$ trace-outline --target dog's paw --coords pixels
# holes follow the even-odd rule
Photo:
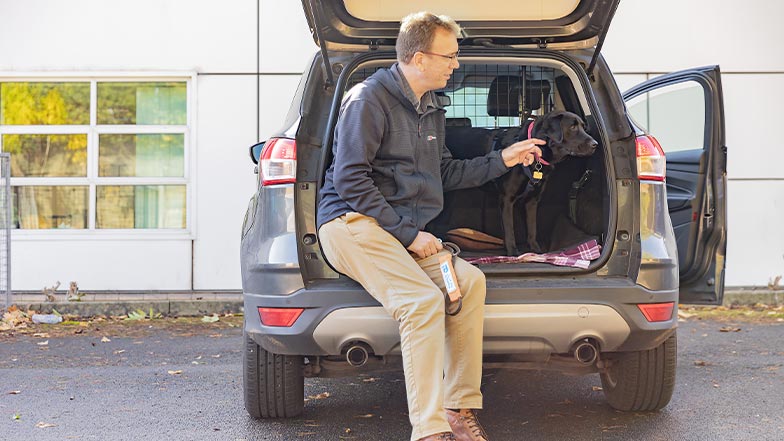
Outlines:
[[[531,243],[530,244],[530,248],[532,252],[537,253],[541,253],[544,251],[543,250],[539,244],[537,243],[539,242],[533,242]]]

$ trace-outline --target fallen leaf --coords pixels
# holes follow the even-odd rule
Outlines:
[[[208,323],[212,323],[220,321],[218,315],[212,315],[210,316],[202,316],[204,317],[200,320],[203,322]]]
[[[40,428],[44,428],[55,427],[55,425],[50,423],[41,422],[37,422],[39,423],[36,423],[35,427]]]
[[[696,360],[694,363],[695,366],[708,366],[713,364],[702,360]]]
[[[313,395],[306,397],[309,399],[313,399],[315,400],[328,398],[330,395],[330,393],[328,392],[324,392],[317,395]]]
[[[367,414],[361,415],[356,415],[355,418],[371,418],[375,416],[374,414],[370,414],[371,413]]]
[[[9,391],[8,394],[16,395],[21,393],[21,391],[19,390],[11,390],[13,391]]]
[[[37,343],[35,343],[39,346],[47,346],[49,342],[48,341],[48,340],[45,341]]]
[[[598,386],[592,386],[592,391],[602,391],[603,389],[602,387]]]
[[[127,351],[125,350],[117,350],[112,353],[117,354],[121,354]]]
[[[679,310],[678,313],[678,317],[686,319],[690,318],[694,316],[694,314],[692,314]]]
[[[730,326],[726,326],[719,329],[720,332],[737,332],[741,331],[741,328],[738,328]]]
[[[101,342],[107,343],[105,342],[110,342],[112,341],[108,338],[104,336],[101,340]]]
[[[21,420],[21,415],[19,413],[15,413],[12,417],[12,420],[18,421]]]
[[[219,358],[222,356],[219,354],[215,354],[217,355],[212,355],[212,358]]]
[[[615,425],[613,426],[603,426],[602,429],[603,433],[605,431],[609,431],[615,429],[621,428],[625,428],[627,426],[621,425]]]
[[[168,374],[175,375],[180,375],[184,372],[181,370],[167,370]]]
[[[48,338],[50,337],[48,333],[35,333],[34,332],[33,337],[44,338]]]
[[[365,378],[361,381],[366,382],[374,382],[378,380],[378,378],[372,377],[368,377],[370,378]]]

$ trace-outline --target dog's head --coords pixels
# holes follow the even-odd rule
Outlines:
[[[585,124],[579,116],[573,113],[565,111],[555,111],[544,115],[536,120],[532,133],[533,137],[548,141],[546,146],[552,153],[552,162],[556,163],[570,156],[586,157],[592,155],[596,150],[598,143],[585,130]]]

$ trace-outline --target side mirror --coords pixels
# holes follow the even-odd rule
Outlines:
[[[251,159],[254,164],[258,165],[260,155],[266,142],[267,141],[265,141],[253,145],[249,147],[249,152]]]

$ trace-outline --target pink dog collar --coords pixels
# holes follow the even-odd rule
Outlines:
[[[532,132],[535,121],[536,120],[531,120],[531,121],[528,128],[528,139],[530,139],[534,136],[532,136]],[[537,161],[544,165],[550,165],[550,163],[546,161],[538,155],[534,154],[535,157]]]

